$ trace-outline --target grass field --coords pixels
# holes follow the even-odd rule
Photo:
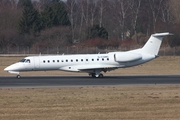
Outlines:
[[[71,87],[49,88],[12,88],[0,89],[0,119],[3,120],[96,120],[135,120],[180,120],[180,85],[168,86],[158,86],[152,85],[150,86],[125,86],[87,87]]]
[[[142,85],[140,86],[95,86],[73,87],[66,87],[44,88],[0,88],[0,120],[66,120],[111,120],[109,119],[118,120],[180,120],[180,85]],[[105,74],[105,76],[112,75],[133,75],[156,74],[180,74],[180,57],[160,57],[155,60],[150,62],[143,65],[130,68],[121,69]],[[9,76],[11,75],[3,71],[5,67],[19,60],[23,57],[0,57],[0,76]],[[56,71],[51,72],[32,72],[22,73],[22,75],[79,75],[86,75],[88,74],[70,73]]]

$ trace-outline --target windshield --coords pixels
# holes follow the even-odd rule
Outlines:
[[[24,59],[20,60],[20,62],[25,62],[26,60],[27,59]]]
[[[29,63],[30,63],[30,59],[28,59],[24,62]]]

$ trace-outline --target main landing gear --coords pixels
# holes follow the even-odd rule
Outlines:
[[[88,74],[94,78],[103,78],[103,74],[100,72],[103,70],[100,69],[96,69],[98,70],[94,70],[92,73]]]
[[[22,77],[19,75],[17,75],[16,78],[19,79]]]
[[[94,78],[103,78],[104,77],[102,73],[99,74],[93,73],[88,74]]]

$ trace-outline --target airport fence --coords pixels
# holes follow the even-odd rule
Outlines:
[[[126,51],[134,49],[139,48],[139,46],[133,47],[121,47],[117,48],[113,47],[107,47],[103,49],[101,49],[97,47],[80,47],[74,46],[68,47],[70,46],[58,47],[38,47],[34,48],[26,47],[21,47],[17,46],[15,47],[6,47],[0,48],[0,53],[1,55],[6,54],[21,54],[25,55],[34,54],[90,54],[105,53],[119,51]],[[161,47],[160,52],[159,50],[159,55],[164,56],[179,56],[180,54],[180,47],[176,47],[172,48],[168,47]]]

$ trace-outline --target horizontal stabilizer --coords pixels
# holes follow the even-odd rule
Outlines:
[[[169,35],[174,35],[171,33],[167,32],[165,33],[160,33],[152,34],[152,36],[157,37],[163,37]]]

